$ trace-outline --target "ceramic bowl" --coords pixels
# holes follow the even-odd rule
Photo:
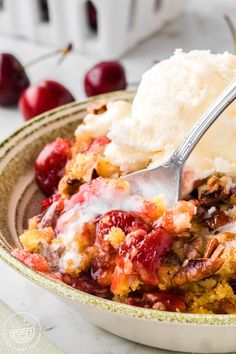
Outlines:
[[[132,100],[134,94],[127,92],[119,92],[89,99],[85,101],[64,106],[44,114],[30,121],[4,141],[0,146],[0,257],[7,263],[21,274],[37,284],[49,290],[69,303],[71,307],[100,327],[119,336],[136,342],[155,347],[177,351],[207,353],[217,353],[236,352],[236,315],[205,315],[172,313],[140,308],[106,300],[74,289],[64,284],[60,283],[30,269],[11,256],[10,251],[19,245],[18,236],[26,225],[26,219],[37,211],[37,206],[42,197],[34,182],[33,173],[33,166],[36,155],[45,144],[58,136],[65,137],[71,137],[76,126],[80,124],[86,112],[86,107],[93,102],[102,98],[106,101],[113,99],[121,99]]]

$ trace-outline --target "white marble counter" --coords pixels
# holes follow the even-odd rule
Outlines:
[[[125,354],[134,353],[138,354],[165,353],[165,351],[145,347],[122,339],[108,333],[94,326],[78,315],[74,314],[69,308],[49,293],[28,281],[0,261],[0,298],[15,310],[30,312],[38,318],[46,335],[68,354]],[[169,56],[175,48],[182,48],[187,51],[193,49],[210,49],[214,52],[232,50],[232,43],[230,35],[221,14],[228,11],[236,23],[236,8],[234,0],[219,1],[215,0],[207,0],[203,1],[189,0],[188,4],[189,8],[187,13],[168,26],[160,33],[131,52],[122,60],[127,70],[128,81],[133,82],[139,80],[142,73],[151,66],[154,60],[161,59]],[[87,68],[91,66],[98,59],[74,53],[66,59],[62,66],[56,67],[54,58],[45,63],[39,64],[30,70],[30,75],[33,82],[46,78],[59,80],[69,87],[78,99],[83,99],[81,80]],[[48,50],[47,47],[5,37],[0,34],[0,50],[14,52],[24,62]],[[22,125],[23,121],[17,110],[0,108],[0,140]]]

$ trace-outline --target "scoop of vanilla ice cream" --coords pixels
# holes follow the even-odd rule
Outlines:
[[[213,54],[209,51],[193,51],[186,53],[178,49],[173,56],[157,64],[144,74],[132,106],[132,115],[120,120],[116,120],[110,127],[109,137],[112,141],[105,150],[105,155],[112,163],[120,166],[121,170],[125,173],[148,166],[157,166],[165,161],[172,151],[177,147],[184,135],[236,75],[236,56],[226,52],[222,54]],[[198,176],[215,172],[219,172],[236,176],[236,103],[233,103],[221,116],[209,130],[199,143],[189,158],[185,170],[195,171]]]
[[[126,117],[130,117],[131,113],[131,104],[126,101],[122,101],[112,101],[107,104],[107,109],[103,114],[98,114],[88,113],[84,119],[83,123],[78,126],[75,132],[75,136],[87,136],[95,138],[107,135],[110,130],[113,123]]]

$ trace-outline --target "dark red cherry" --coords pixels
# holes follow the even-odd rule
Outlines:
[[[91,29],[96,32],[97,30],[97,11],[92,1],[87,1],[86,5],[87,11],[88,23]]]
[[[127,84],[126,81],[126,76],[124,67],[119,62],[115,61],[104,61],[97,64],[90,69],[86,74],[84,78],[84,89],[87,96],[92,96],[113,91],[122,90],[126,89]]]
[[[61,84],[55,81],[49,80],[45,80],[38,84],[28,87],[22,94],[20,98],[19,104],[19,108],[25,120],[28,120],[44,112],[59,106],[65,104],[69,103],[75,100],[71,93],[70,93],[68,89]]]
[[[35,162],[35,175],[36,181],[38,185],[44,194],[50,195],[57,191],[58,184],[60,180],[63,175],[64,169],[67,161],[71,155],[70,147],[71,149],[72,143],[70,140],[65,140],[58,138],[51,143],[47,144],[40,153],[37,158]]]
[[[12,106],[17,104],[20,96],[23,91],[30,85],[30,81],[23,67],[17,58],[13,55],[9,53],[1,53],[0,56],[0,106]]]

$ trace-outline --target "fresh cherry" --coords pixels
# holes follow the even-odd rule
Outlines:
[[[35,162],[35,175],[36,181],[38,185],[44,194],[49,195],[53,194],[57,190],[58,184],[63,174],[66,163],[69,158],[71,153],[70,150],[72,143],[70,140],[65,140],[58,138],[51,143],[47,144],[40,153],[37,158]]]
[[[46,80],[36,85],[33,85],[27,88],[22,94],[20,98],[19,104],[19,108],[25,120],[28,120],[44,112],[59,106],[65,104],[75,101],[74,97],[72,95],[66,87],[59,83],[55,81],[50,80]]]
[[[30,84],[29,79],[23,67],[17,58],[13,55],[9,53],[1,53],[0,56],[0,106],[9,106],[16,105],[21,94]]]
[[[88,22],[91,29],[96,32],[97,30],[97,11],[92,1],[87,1],[86,5],[87,11]]]
[[[25,89],[30,85],[29,79],[25,70],[29,67],[49,58],[60,54],[59,63],[74,49],[72,43],[68,43],[65,47],[57,49],[45,54],[41,55],[27,63],[23,66],[15,56],[9,53],[1,53],[0,56],[0,106],[11,106],[17,104],[20,96]]]
[[[86,74],[84,78],[84,89],[87,96],[92,96],[113,91],[122,90],[126,89],[127,84],[126,81],[126,76],[124,67],[117,61],[105,61],[98,63],[89,70]]]

